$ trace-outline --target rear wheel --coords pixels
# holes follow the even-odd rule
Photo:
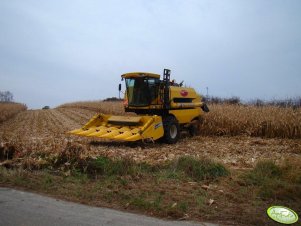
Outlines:
[[[163,124],[164,122],[164,137],[163,137],[165,142],[170,144],[174,144],[175,143],[179,140],[180,136],[180,127],[178,122],[174,116],[169,116],[165,118]]]

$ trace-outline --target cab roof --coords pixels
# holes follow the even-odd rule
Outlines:
[[[134,78],[143,77],[156,78],[160,78],[160,75],[158,74],[143,72],[133,72],[129,73],[126,73],[120,76],[123,78]]]

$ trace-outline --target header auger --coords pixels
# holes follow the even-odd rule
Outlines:
[[[139,72],[127,73],[120,76],[125,79],[126,89],[124,99],[124,108],[126,112],[134,112],[138,116],[118,116],[102,114],[97,114],[85,125],[80,129],[70,131],[69,133],[82,136],[102,138],[127,141],[150,140],[154,141],[161,138],[167,143],[176,143],[179,139],[181,130],[188,130],[191,135],[195,135],[199,130],[202,114],[209,111],[207,106],[193,88],[185,88],[180,84],[170,81],[170,70],[164,68],[163,80],[160,80],[160,75],[151,73]],[[121,85],[119,85],[119,92],[121,89]]]

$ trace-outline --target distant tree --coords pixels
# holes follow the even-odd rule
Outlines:
[[[241,102],[239,97],[234,96],[229,98],[224,98],[223,102],[229,104],[233,105],[237,105],[241,103],[239,102]]]
[[[226,104],[237,105],[241,104],[241,101],[239,97],[235,97],[235,96],[228,98],[223,98],[215,96],[205,96],[207,97],[203,97],[203,101],[204,101],[209,104]]]
[[[0,101],[3,102],[12,102],[13,100],[13,94],[9,91],[0,91]]]

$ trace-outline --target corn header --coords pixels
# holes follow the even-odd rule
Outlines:
[[[181,130],[187,130],[192,136],[198,133],[203,112],[209,112],[208,108],[193,88],[185,88],[180,84],[170,81],[170,70],[164,69],[162,81],[159,74],[141,72],[127,73],[120,76],[125,80],[126,89],[124,99],[124,108],[126,112],[134,112],[137,116],[119,116],[103,114],[97,114],[85,125],[81,128],[68,132],[72,134],[83,136],[109,139],[127,141],[150,140],[156,140],[161,138],[168,143],[176,143],[180,136]],[[121,84],[119,84],[119,91],[121,91]]]

